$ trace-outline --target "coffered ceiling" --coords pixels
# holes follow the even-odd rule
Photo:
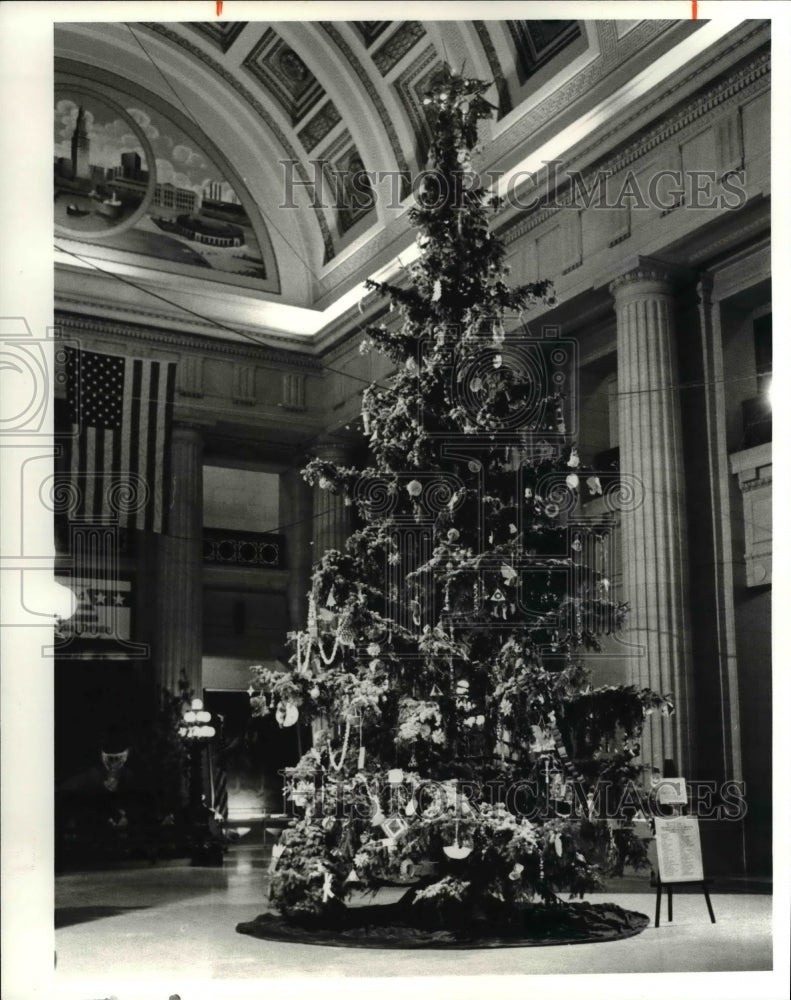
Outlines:
[[[56,233],[56,302],[67,308],[79,298],[85,310],[148,313],[214,336],[289,340],[306,348],[359,301],[361,281],[410,253],[410,182],[425,165],[428,137],[421,96],[445,61],[470,76],[492,81],[488,96],[498,112],[484,127],[475,168],[510,173],[583,146],[594,157],[596,145],[645,104],[646,95],[722,36],[724,28],[699,21],[276,21],[57,24],[55,28],[56,105],[61,100],[61,158],[69,169],[77,106],[104,97],[124,112],[143,158],[122,168],[98,167],[101,179],[124,176],[154,199],[132,227],[112,235],[83,234],[66,223]],[[175,210],[156,215],[168,182],[193,209],[191,190],[205,207],[222,203],[199,235],[186,231]],[[369,176],[374,197],[339,206],[326,178],[362,170]],[[208,234],[233,234],[233,212],[244,233],[230,250],[207,248]],[[121,133],[108,116],[102,135]]]

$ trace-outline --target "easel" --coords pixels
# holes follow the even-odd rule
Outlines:
[[[654,821],[655,833],[657,839],[658,867],[656,878],[657,888],[655,914],[655,927],[660,927],[661,901],[663,886],[667,891],[667,901],[668,923],[673,921],[673,885],[698,885],[704,895],[711,922],[716,923],[708,889],[708,882],[703,876],[703,870],[697,819],[681,814],[687,800],[686,784],[683,778],[666,779],[668,784],[676,783],[677,788],[671,790],[673,796],[667,804],[672,807],[672,817],[656,817]],[[687,827],[684,832],[674,831],[669,843],[667,839],[674,825]],[[677,878],[662,878],[663,867],[666,874],[681,876]],[[682,837],[685,842],[683,852],[678,845],[682,842],[675,837]],[[660,828],[660,824],[667,829],[665,833]]]
[[[695,881],[673,882],[663,882],[661,878],[657,874],[657,887],[655,917],[655,927],[659,927],[660,920],[662,888],[666,888],[667,892],[667,900],[668,922],[673,922],[673,885],[698,885],[703,893],[710,917],[712,923],[716,923],[715,917],[708,890],[708,884],[705,880]]]

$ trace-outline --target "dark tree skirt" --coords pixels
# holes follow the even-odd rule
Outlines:
[[[640,934],[649,923],[649,918],[642,913],[626,910],[614,904],[581,902],[525,905],[517,914],[510,912],[508,919],[475,919],[437,909],[422,913],[400,901],[393,904],[340,907],[328,918],[287,918],[275,913],[264,913],[251,921],[237,924],[237,932],[264,939],[342,947],[447,948],[524,947],[611,941]]]

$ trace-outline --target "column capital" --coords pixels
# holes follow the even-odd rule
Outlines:
[[[308,450],[318,458],[339,465],[347,465],[351,459],[353,448],[352,442],[336,437],[326,435],[313,442]]]
[[[617,302],[627,297],[651,295],[672,295],[674,287],[690,277],[690,272],[685,268],[654,258],[641,256],[633,266],[612,281],[607,288]]]

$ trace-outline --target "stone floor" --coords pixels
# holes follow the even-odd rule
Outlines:
[[[641,935],[621,941],[567,946],[445,951],[349,949],[264,941],[235,933],[235,925],[264,911],[266,868],[259,851],[240,844],[230,850],[223,868],[194,868],[185,863],[168,863],[117,870],[61,874],[56,879],[56,948],[55,997],[70,1000],[157,998],[203,996],[226,1000],[231,986],[261,991],[262,981],[281,980],[274,996],[291,995],[294,977],[343,977],[351,988],[350,977],[448,977],[566,975],[579,973],[756,972],[772,969],[772,897],[765,887],[715,882],[712,897],[717,923],[711,924],[700,893],[674,894],[674,921],[667,924],[664,904],[660,928],[653,927],[654,897],[647,880],[621,882],[599,897],[648,914],[653,922]],[[476,982],[466,979],[452,992],[457,998]],[[761,989],[743,993],[762,999],[776,994]],[[385,996],[381,986],[366,996]]]

